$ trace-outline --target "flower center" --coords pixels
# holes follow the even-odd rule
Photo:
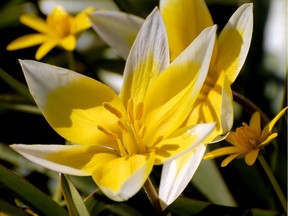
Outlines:
[[[260,141],[259,137],[258,137],[256,132],[245,123],[242,124],[244,125],[236,129],[238,142],[245,147],[249,149],[255,149],[259,145]]]
[[[138,103],[136,107],[132,99],[129,99],[127,105],[127,118],[123,119],[123,114],[115,107],[108,103],[104,102],[103,107],[112,114],[118,118],[117,125],[119,129],[120,133],[115,133],[99,125],[97,128],[106,135],[112,140],[117,141],[118,146],[119,150],[121,156],[136,154],[142,154],[146,152],[146,148],[143,142],[143,137],[145,133],[145,127],[141,124],[141,120],[143,112],[143,108],[144,106],[142,102]]]
[[[58,12],[57,15],[52,16],[47,19],[47,23],[50,28],[51,32],[51,34],[57,37],[65,37],[71,34],[72,19],[73,18],[68,15],[69,14]]]

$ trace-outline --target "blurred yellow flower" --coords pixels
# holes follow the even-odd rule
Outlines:
[[[282,109],[270,123],[266,125],[261,132],[261,121],[259,112],[255,112],[251,117],[249,125],[245,123],[242,123],[243,126],[237,128],[236,131],[231,132],[226,139],[230,143],[234,146],[224,147],[210,152],[204,156],[204,159],[210,159],[221,156],[225,155],[229,155],[221,164],[222,168],[223,167],[227,166],[233,159],[245,157],[245,162],[250,166],[254,164],[258,156],[260,150],[270,143],[273,139],[277,137],[277,133],[272,132],[273,127],[279,119],[286,111],[288,107]]]
[[[59,46],[66,50],[71,51],[75,49],[76,45],[76,38],[79,33],[91,27],[91,24],[87,14],[93,12],[93,8],[88,8],[82,11],[73,17],[65,11],[65,9],[60,6],[56,6],[53,10],[47,17],[46,21],[41,18],[34,15],[29,14],[25,14],[20,17],[20,21],[25,25],[39,32],[23,36],[14,40],[7,46],[7,50],[11,51],[25,48],[41,44],[36,53],[35,59],[39,60],[44,57],[47,53],[55,47]]]

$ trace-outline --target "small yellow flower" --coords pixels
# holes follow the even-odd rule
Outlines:
[[[204,159],[210,159],[221,156],[225,155],[229,155],[221,164],[222,168],[223,167],[227,166],[233,159],[245,157],[245,162],[250,166],[254,164],[258,156],[260,150],[270,143],[273,139],[277,137],[277,133],[272,132],[273,127],[279,119],[286,111],[288,107],[282,109],[272,121],[264,127],[264,128],[261,132],[261,121],[259,112],[255,112],[251,117],[249,125],[245,123],[242,123],[243,126],[237,128],[236,131],[231,132],[226,139],[230,143],[234,146],[224,147],[210,152],[204,156]]]
[[[71,51],[76,48],[76,36],[81,32],[91,27],[91,24],[87,14],[92,12],[94,10],[92,8],[88,8],[73,17],[66,12],[65,9],[60,6],[56,6],[51,13],[47,17],[46,21],[36,16],[28,14],[23,14],[20,18],[21,23],[39,32],[23,36],[13,41],[7,46],[7,50],[11,51],[29,47],[41,44],[36,53],[35,58],[38,60],[42,58],[51,50],[55,47],[59,46],[66,50]]]

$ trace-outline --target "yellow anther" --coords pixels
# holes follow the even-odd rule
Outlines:
[[[119,138],[117,141],[119,150],[121,155],[121,157],[126,156],[128,153],[127,152],[123,146],[123,144]]]
[[[122,133],[126,133],[129,132],[127,127],[123,121],[119,121],[117,122],[122,132]]]
[[[141,119],[143,112],[144,104],[141,102],[137,104],[136,109],[136,119],[139,120]]]
[[[144,126],[142,126],[139,131],[139,136],[142,140],[146,132],[146,127]]]
[[[111,139],[113,140],[117,140],[118,139],[118,135],[117,134],[112,132],[112,131],[107,130],[101,126],[97,126],[97,129],[104,133],[106,135]]]
[[[257,141],[255,139],[251,138],[250,140],[249,138],[249,143],[253,145],[254,146],[258,145],[257,144]]]
[[[119,110],[108,103],[106,102],[105,102],[102,104],[104,108],[114,115],[120,119],[122,118],[122,114]]]
[[[133,99],[130,98],[127,103],[127,111],[128,117],[130,122],[133,122],[134,120],[134,106]]]

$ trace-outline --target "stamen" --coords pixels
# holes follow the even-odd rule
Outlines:
[[[143,112],[144,105],[143,102],[141,102],[137,104],[136,109],[136,119],[139,120],[141,119]]]
[[[146,132],[146,127],[144,126],[142,126],[139,131],[139,136],[142,140]]]
[[[128,131],[128,129],[126,125],[124,125],[126,124],[122,122],[124,121],[119,121],[117,122],[122,132],[123,133],[127,133]]]
[[[120,119],[122,118],[122,114],[119,110],[108,103],[107,102],[103,102],[103,104],[102,104],[104,108],[114,115]]]
[[[111,139],[113,140],[117,140],[118,139],[118,135],[117,134],[112,132],[112,131],[107,130],[101,126],[97,126],[97,129],[104,133],[106,135]]]
[[[120,139],[117,139],[118,146],[121,156],[122,157],[127,155],[128,154],[124,147],[123,148],[123,144]]]
[[[128,118],[130,122],[133,122],[134,120],[134,106],[133,99],[130,98],[127,103],[127,108]]]

